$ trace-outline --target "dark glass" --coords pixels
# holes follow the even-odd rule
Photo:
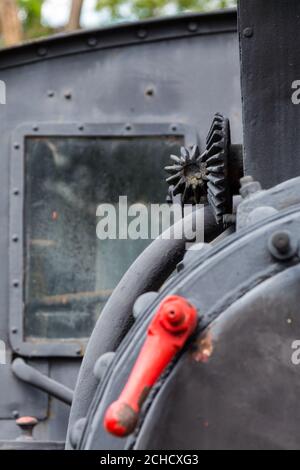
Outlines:
[[[102,308],[116,285],[130,265],[151,240],[99,240],[96,235],[97,218],[96,213],[97,206],[102,203],[118,204],[119,196],[127,195],[129,203],[165,203],[167,189],[163,167],[169,162],[169,154],[178,152],[182,139],[171,137],[107,138],[44,137],[40,138],[28,138],[26,144],[25,237],[25,336],[28,340],[36,338],[59,339],[84,338],[89,337]]]

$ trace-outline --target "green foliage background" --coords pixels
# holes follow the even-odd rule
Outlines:
[[[236,5],[237,0],[97,0],[95,7],[97,11],[105,11],[108,15],[110,22],[120,21],[128,18],[128,11],[131,19],[142,19],[163,16],[171,12],[173,14],[185,12],[197,12],[231,7]],[[42,7],[45,0],[17,0],[20,10],[20,15],[23,25],[25,39],[29,39],[47,35],[55,32],[51,27],[42,23]],[[127,13],[124,15],[125,9]]]
[[[130,4],[130,9],[133,17],[137,19],[143,19],[162,16],[169,11],[176,13],[204,11],[215,9],[221,9],[235,6],[238,0],[98,0],[96,8],[99,10],[107,9],[109,12],[112,20],[116,20],[123,19],[122,8],[126,5]]]

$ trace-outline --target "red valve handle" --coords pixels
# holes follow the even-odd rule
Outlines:
[[[118,400],[111,405],[106,412],[104,420],[104,426],[107,431],[116,436],[120,437],[124,437],[132,433],[136,426],[138,419],[140,410],[151,388],[158,379],[166,367],[180,350],[182,349],[188,339],[195,330],[198,318],[196,309],[184,298],[177,296],[168,296],[160,305],[147,331],[147,337],[127,382]]]

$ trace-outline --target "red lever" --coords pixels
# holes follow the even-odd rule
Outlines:
[[[105,429],[112,434],[119,437],[123,437],[128,435],[133,432],[137,423],[141,407],[145,400],[150,390],[167,366],[175,356],[183,347],[188,339],[195,330],[197,323],[197,310],[185,299],[178,296],[169,296],[160,305],[157,312],[148,328],[147,337],[125,387],[122,392],[118,400],[109,407],[105,415],[104,422]]]

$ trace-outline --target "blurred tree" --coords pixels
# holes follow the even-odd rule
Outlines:
[[[23,26],[24,35],[24,39],[30,39],[51,34],[53,31],[53,29],[46,25],[42,24],[42,9],[44,1],[42,0],[17,0],[19,7],[19,15],[21,19]]]
[[[80,19],[84,0],[72,0],[71,8],[70,12],[69,21],[66,28],[67,31],[71,31],[76,30],[80,28]]]
[[[42,15],[43,5],[46,0],[0,0],[0,25],[2,34],[2,43],[5,45],[11,45],[19,43],[24,39],[30,39],[48,35],[58,31],[66,30],[70,31],[80,28],[80,17],[85,0],[70,0],[70,13],[68,22],[65,28],[55,29],[44,23]],[[203,11],[214,8],[223,8],[236,5],[237,0],[95,0],[97,10],[101,11],[105,10],[109,15],[109,21],[129,19],[142,19],[161,16],[168,14],[174,14],[186,11]]]
[[[170,12],[174,14],[186,11],[194,12],[197,11],[206,11],[212,9],[221,9],[234,6],[237,4],[237,0],[129,0],[97,0],[96,8],[100,11],[107,10],[112,20],[124,19],[125,17],[124,11],[128,10],[128,5],[134,18],[143,19],[153,17],[162,16]]]
[[[22,27],[21,22],[19,16],[18,8],[17,4],[15,0],[0,0],[0,18],[3,41],[5,45],[10,46],[20,42],[22,39]]]

